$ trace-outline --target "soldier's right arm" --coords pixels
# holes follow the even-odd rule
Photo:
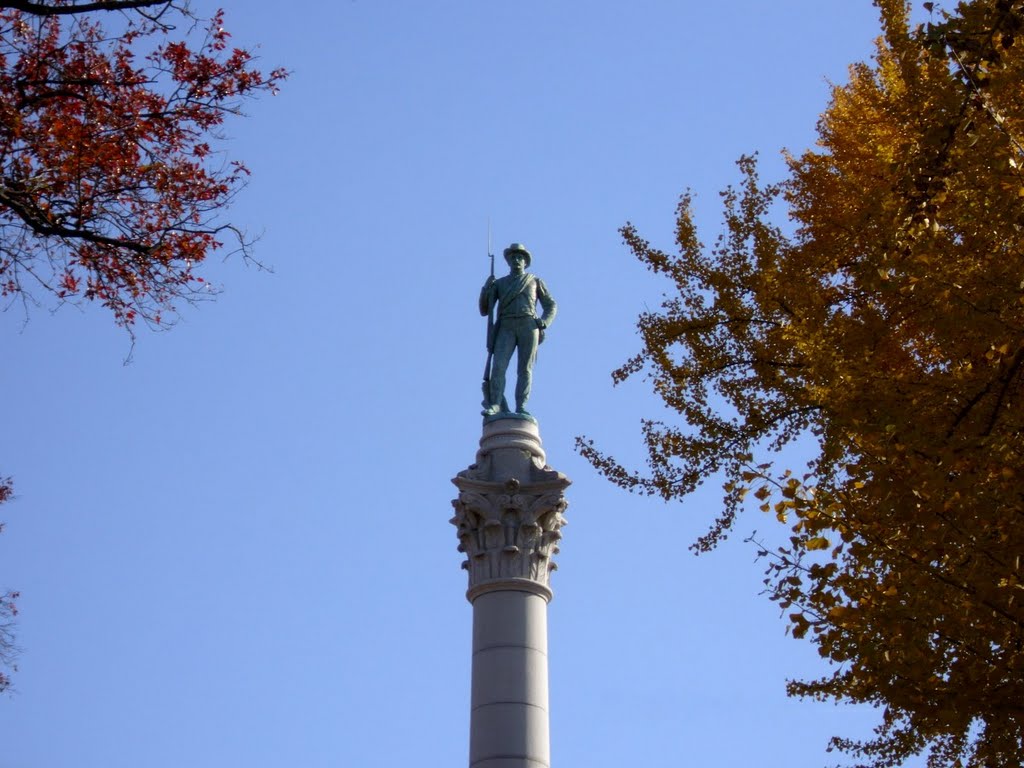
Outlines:
[[[481,290],[479,301],[479,306],[480,314],[484,316],[488,315],[493,305],[497,303],[497,289],[496,280],[492,274],[487,280]]]

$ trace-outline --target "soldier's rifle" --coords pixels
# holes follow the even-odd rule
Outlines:
[[[490,387],[491,371],[495,340],[494,299],[494,293],[489,291],[487,313],[487,356],[483,373],[482,389],[483,393],[483,407],[487,408],[490,404]],[[487,251],[490,261],[490,277],[493,282],[495,274],[495,262],[492,250],[491,229],[490,221],[488,218],[488,236]]]

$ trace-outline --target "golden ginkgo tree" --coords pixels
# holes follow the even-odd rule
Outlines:
[[[649,468],[637,473],[583,439],[579,447],[597,468],[620,486],[679,500],[710,476],[724,477],[724,509],[696,549],[713,548],[747,507],[759,507],[786,525],[784,546],[763,544],[769,595],[786,611],[794,637],[810,639],[833,667],[822,679],[789,683],[792,695],[876,704],[882,721],[870,740],[832,739],[862,764],[892,767],[919,753],[937,766],[1020,766],[1024,760],[1024,269],[1024,1],[971,0],[946,11],[925,2],[932,23],[911,26],[908,6],[900,0],[877,0],[884,28],[875,60],[852,67],[849,84],[836,87],[820,122],[817,148],[789,158],[789,174],[778,184],[762,184],[753,158],[741,159],[742,183],[724,193],[725,227],[713,249],[699,243],[685,195],[677,211],[677,254],[657,250],[629,224],[622,230],[628,246],[643,263],[675,284],[669,300],[637,321],[644,348],[613,376],[643,374],[680,421],[643,423]],[[810,436],[815,458],[796,472],[779,465],[778,449]],[[789,212],[791,235],[778,226],[780,204]]]

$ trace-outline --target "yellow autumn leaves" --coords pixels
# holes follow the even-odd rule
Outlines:
[[[673,283],[671,299],[637,322],[644,349],[614,374],[617,381],[643,371],[680,423],[644,422],[648,471],[636,473],[582,440],[580,450],[613,481],[635,490],[682,499],[707,477],[724,478],[724,508],[696,549],[711,549],[748,506],[767,512],[787,528],[783,547],[762,546],[769,595],[787,612],[793,636],[811,640],[835,667],[825,678],[789,684],[792,694],[878,704],[883,722],[871,741],[833,740],[864,764],[884,768],[923,751],[933,766],[1015,766],[1024,752],[1024,612],[1020,556],[1024,549],[1024,212],[1019,194],[1024,185],[1024,1],[966,1],[928,26],[912,29],[902,0],[880,0],[884,31],[874,63],[853,66],[849,84],[837,88],[820,122],[818,148],[789,158],[790,174],[780,185],[762,184],[753,158],[740,159],[742,182],[724,193],[724,233],[712,250],[699,244],[685,195],[678,209],[676,254],[659,251],[628,225],[622,235],[637,258]],[[818,446],[817,456],[800,476],[776,467],[775,452],[800,437]],[[797,228],[790,238],[772,221],[780,200]]]

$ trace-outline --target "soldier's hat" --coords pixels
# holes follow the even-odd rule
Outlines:
[[[532,257],[530,253],[524,245],[520,243],[512,243],[511,245],[504,249],[503,255],[507,261],[509,255],[516,252],[524,254],[526,262],[526,267],[529,267],[532,261]]]

